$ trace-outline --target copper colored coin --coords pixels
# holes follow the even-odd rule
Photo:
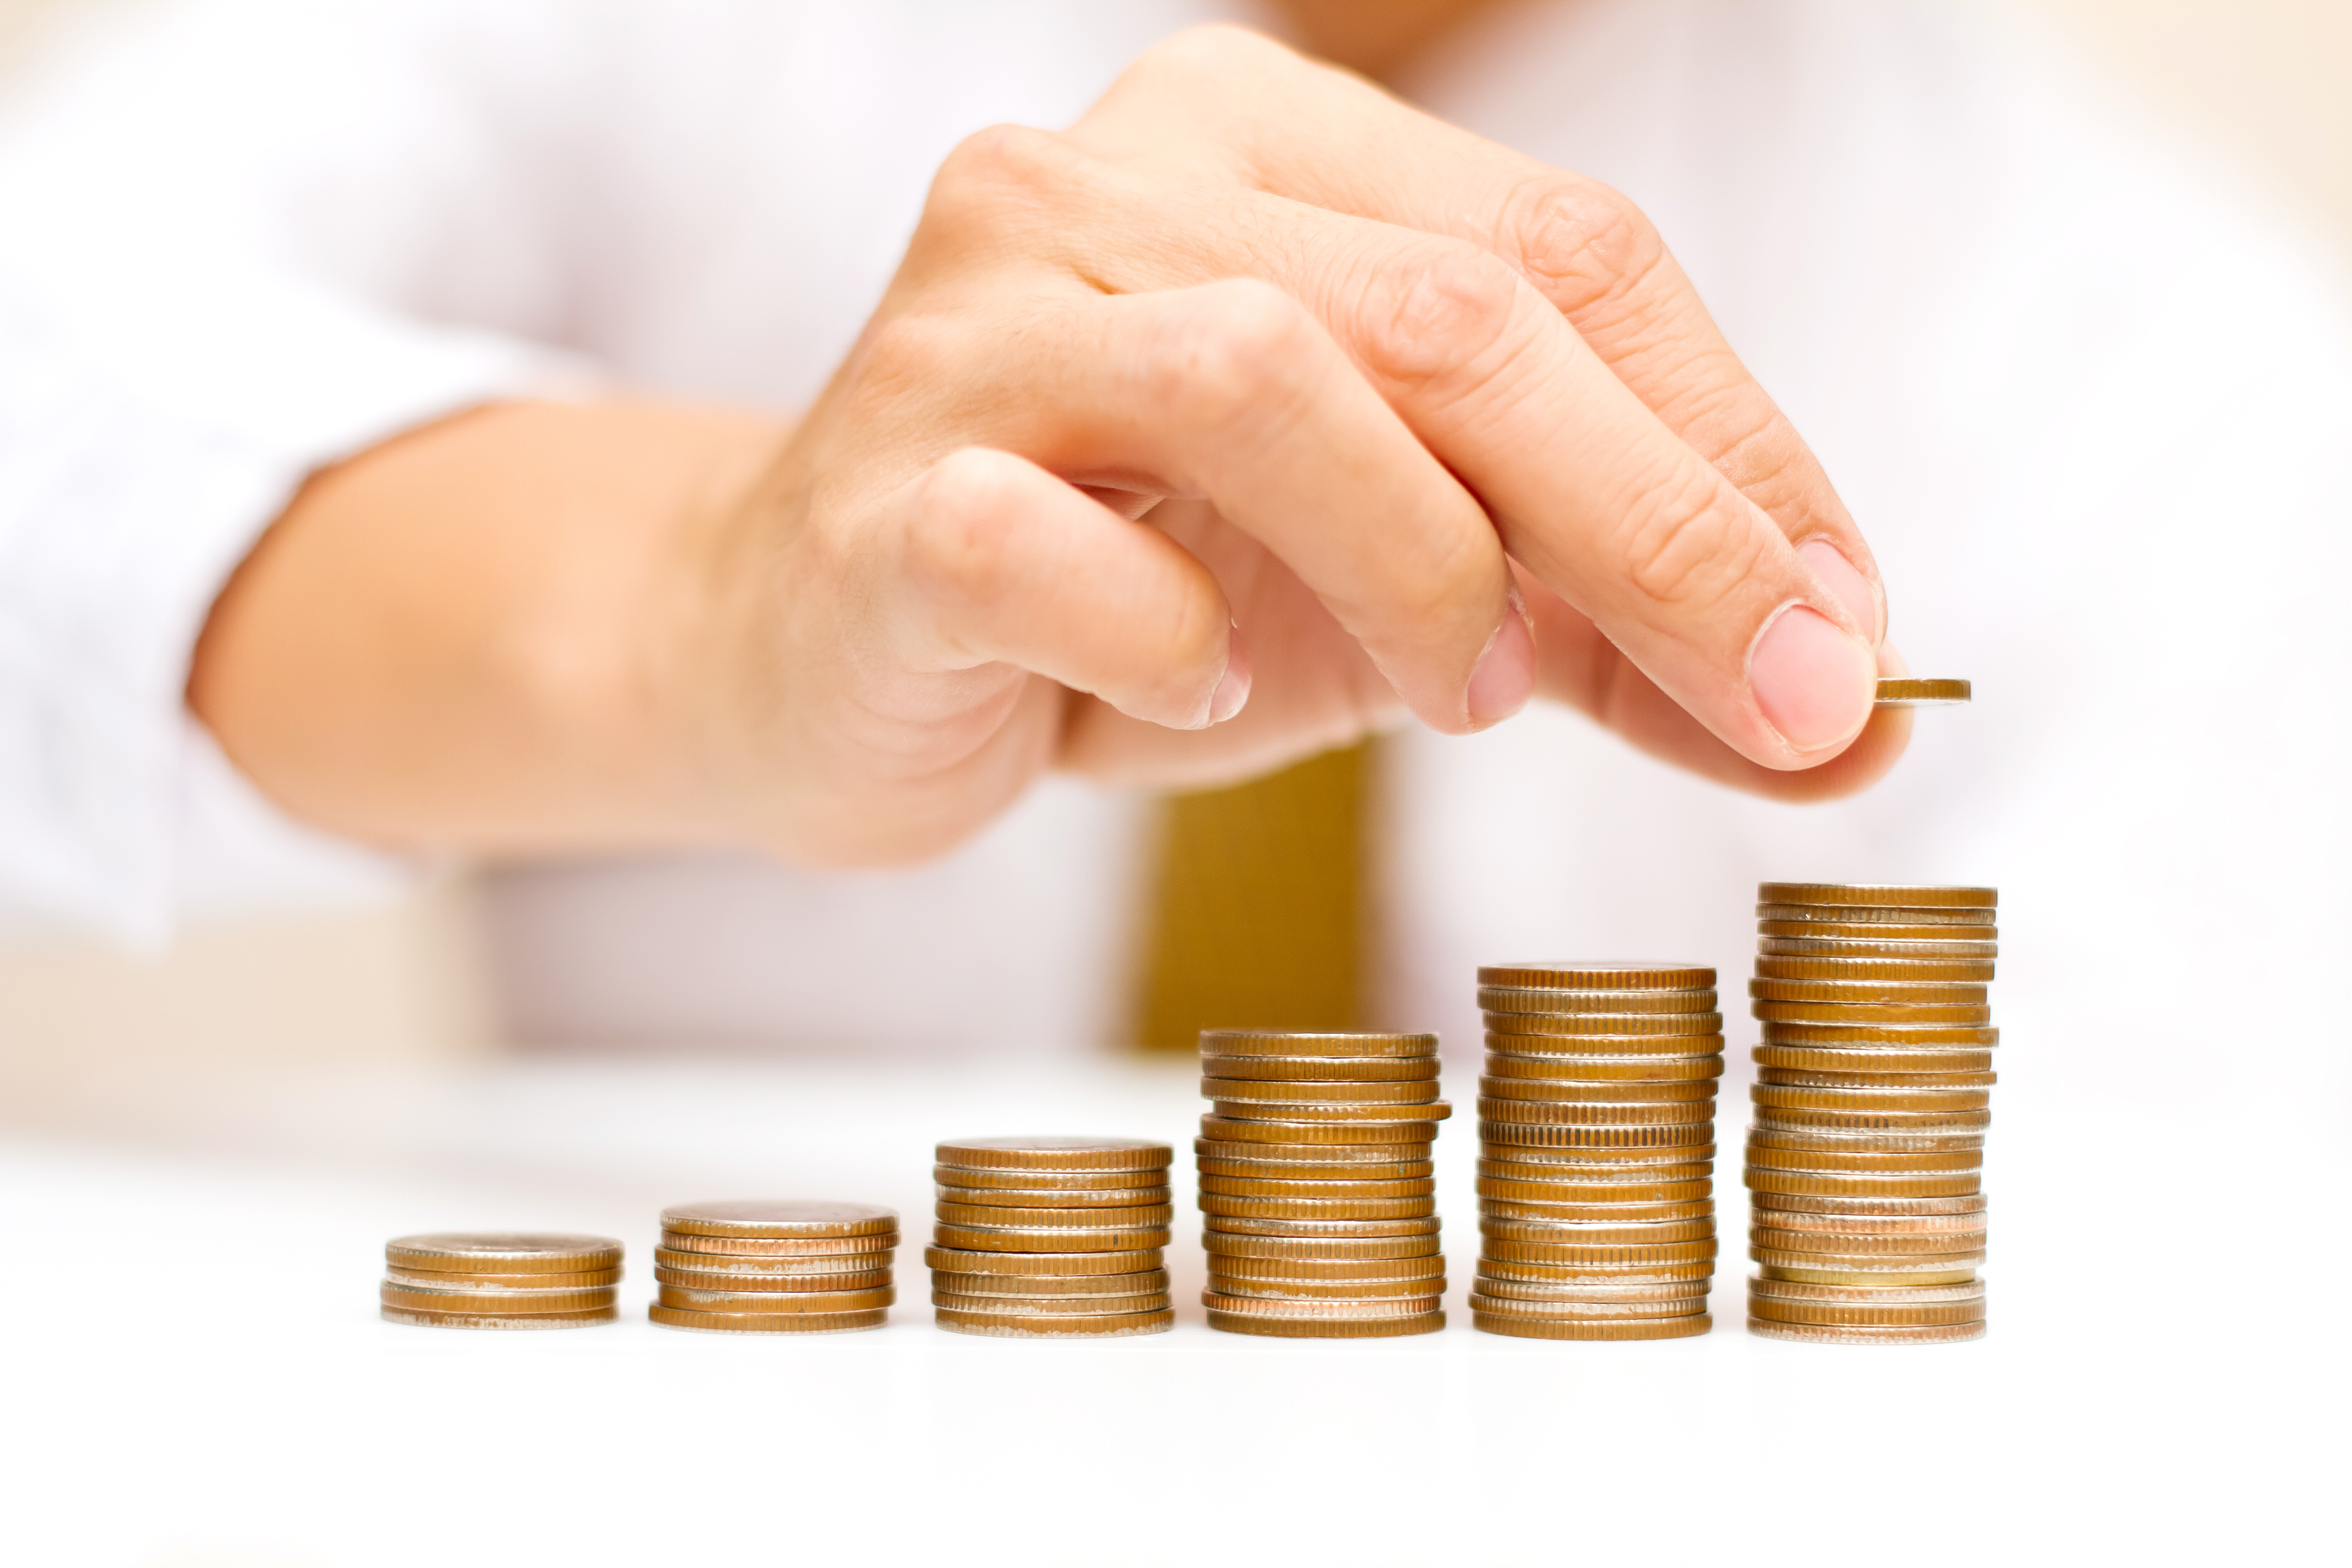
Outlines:
[[[1825,1024],[1768,1022],[1759,1025],[1759,1033],[1763,1046],[1790,1046],[1811,1048],[1909,1051],[1989,1050],[2000,1045],[1999,1026],[1871,1024]]]
[[[1877,1215],[1885,1216],[1974,1214],[1985,1212],[1989,1202],[1982,1194],[1935,1196],[1792,1194],[1751,1192],[1750,1207],[1833,1215]]]
[[[930,1284],[935,1292],[966,1297],[1033,1299],[1037,1298],[1065,1299],[1084,1296],[1115,1298],[1168,1293],[1170,1277],[1163,1268],[1119,1275],[1032,1276],[942,1270],[933,1270]]]
[[[1679,1082],[1719,1079],[1724,1070],[1724,1056],[1718,1051],[1704,1055],[1604,1057],[1581,1055],[1531,1057],[1491,1053],[1486,1065],[1486,1079],[1498,1082],[1505,1079],[1599,1084],[1612,1082]]]
[[[1710,1279],[1715,1268],[1714,1257],[1662,1263],[1610,1264],[1559,1263],[1502,1258],[1490,1253],[1480,1258],[1476,1266],[1480,1279],[1505,1279],[1559,1286],[1682,1285]]]
[[[618,1321],[618,1307],[609,1306],[585,1310],[526,1314],[496,1314],[383,1307],[379,1315],[384,1321],[401,1325],[477,1330],[547,1330],[587,1327]]]
[[[1712,1097],[1696,1100],[1650,1101],[1514,1100],[1482,1096],[1476,1105],[1483,1121],[1537,1126],[1645,1127],[1686,1124],[1712,1124],[1716,1102]]]
[[[1577,1014],[1573,1015],[1507,1013],[1486,1010],[1484,1015],[1487,1033],[1512,1037],[1544,1037],[1573,1038],[1642,1037],[1708,1037],[1723,1033],[1723,1015],[1717,1011],[1685,1014]]]
[[[999,1276],[1064,1276],[1086,1274],[1119,1275],[1159,1269],[1164,1265],[1160,1247],[1088,1253],[1025,1253],[997,1249],[964,1249],[933,1245],[924,1250],[925,1264],[932,1269],[954,1273],[983,1273]]]
[[[1712,1215],[1693,1217],[1623,1223],[1531,1220],[1482,1217],[1478,1225],[1481,1235],[1488,1239],[1551,1245],[1650,1247],[1696,1241],[1715,1237],[1717,1226]]]
[[[1585,1163],[1570,1165],[1536,1163],[1482,1157],[1475,1164],[1477,1180],[1545,1185],[1591,1186],[1655,1185],[1711,1179],[1713,1162],[1700,1161],[1629,1164]]]
[[[1754,1206],[1750,1213],[1751,1225],[1786,1232],[1920,1237],[1942,1235],[1981,1234],[1988,1228],[1987,1211],[1917,1215],[1828,1214]]]
[[[1473,1326],[1485,1332],[1513,1337],[1579,1341],[1626,1341],[1671,1339],[1701,1336],[1711,1330],[1713,1319],[1707,1312],[1657,1319],[1609,1320],[1567,1320],[1528,1317],[1498,1312],[1474,1312]]]
[[[1434,1232],[1412,1236],[1311,1237],[1246,1235],[1204,1231],[1201,1239],[1205,1251],[1213,1256],[1308,1261],[1365,1261],[1434,1257],[1442,1253],[1441,1237]]]
[[[1610,990],[1675,990],[1710,987],[1716,984],[1716,971],[1710,966],[1675,961],[1564,960],[1519,962],[1480,966],[1475,975],[1479,985]]]
[[[1780,1322],[1750,1316],[1746,1322],[1748,1331],[1756,1336],[1808,1343],[1853,1345],[1963,1342],[1986,1337],[1985,1322],[1934,1326],[1890,1327],[1842,1327]]]
[[[1024,1168],[992,1170],[935,1164],[933,1173],[935,1184],[974,1189],[1044,1190],[1107,1192],[1166,1186],[1168,1179],[1166,1167],[1106,1171],[1066,1171]]]
[[[385,1245],[386,1265],[412,1272],[576,1273],[619,1268],[625,1251],[620,1241],[600,1237],[564,1233],[487,1232],[483,1233],[430,1233],[396,1237]]]
[[[1419,1080],[1355,1081],[1240,1079],[1205,1077],[1200,1079],[1200,1095],[1214,1101],[1279,1104],[1369,1104],[1424,1106],[1435,1102],[1441,1091],[1436,1078]]]
[[[1821,920],[1795,920],[1767,917],[1758,921],[1758,933],[1760,937],[1839,939],[1874,941],[1995,941],[1999,931],[1993,923],[1936,923],[1905,924],[1891,921],[1842,921],[1827,918],[1830,911],[1823,910]],[[1899,911],[1879,911],[1892,916]]]
[[[1434,1192],[1434,1182],[1429,1178],[1384,1182],[1340,1180],[1302,1181],[1226,1177],[1202,1173],[1198,1182],[1200,1194],[1236,1197],[1373,1200],[1427,1197]]]
[[[1722,1033],[1687,1036],[1659,1035],[1559,1036],[1489,1031],[1481,1036],[1487,1056],[1486,1071],[1496,1075],[1510,1069],[1496,1058],[1514,1058],[1545,1062],[1619,1060],[1628,1057],[1652,1057],[1679,1060],[1699,1056],[1720,1055],[1725,1047]]]
[[[1871,1128],[1810,1128],[1796,1130],[1749,1127],[1746,1138],[1747,1147],[1833,1152],[1955,1152],[1983,1150],[1987,1133],[1982,1128],[1911,1130]]]
[[[1990,1069],[1874,1073],[1845,1068],[1828,1070],[1793,1068],[1762,1065],[1758,1068],[1757,1082],[1778,1087],[1827,1089],[1856,1087],[1897,1089],[1988,1089],[1997,1083],[1997,1074]]]
[[[1989,1106],[1989,1089],[1915,1089],[1904,1087],[1847,1087],[1832,1089],[1781,1086],[1759,1083],[1749,1086],[1751,1104],[1776,1109],[1811,1109],[1842,1110],[1950,1111],[1983,1110]]]
[[[1711,1287],[1708,1279],[1630,1283],[1591,1279],[1560,1281],[1523,1279],[1492,1274],[1482,1261],[1473,1289],[1484,1296],[1529,1301],[1609,1302],[1676,1302],[1696,1298],[1703,1302]]]
[[[1795,1302],[1839,1303],[1870,1305],[1917,1305],[1985,1300],[1988,1287],[1981,1279],[1949,1285],[1896,1289],[1868,1286],[1820,1285],[1771,1279],[1758,1276],[1747,1280],[1750,1299],[1763,1298]]]
[[[620,1268],[569,1274],[529,1273],[438,1272],[386,1268],[385,1282],[431,1290],[449,1289],[453,1284],[473,1287],[503,1287],[531,1289],[585,1289],[615,1286],[625,1276]]]
[[[1714,1102],[1718,1084],[1712,1079],[1657,1081],[1612,1079],[1596,1082],[1550,1079],[1531,1079],[1507,1076],[1485,1075],[1478,1080],[1481,1099],[1517,1100],[1567,1103],[1591,1101],[1640,1102]]]
[[[656,1303],[648,1307],[648,1319],[660,1326],[709,1332],[816,1334],[857,1331],[883,1327],[887,1322],[887,1308],[849,1312],[757,1313],[711,1312],[667,1307]]]
[[[1165,1226],[1148,1228],[1009,1226],[985,1227],[940,1223],[934,1226],[934,1244],[941,1248],[1012,1253],[1057,1253],[1122,1252],[1165,1247],[1171,1234]]]
[[[1667,1319],[1706,1311],[1707,1296],[1704,1293],[1666,1300],[1595,1300],[1550,1298],[1533,1300],[1491,1294],[1474,1289],[1467,1300],[1473,1312],[1529,1317],[1549,1321],[1591,1321]]]
[[[1377,1219],[1301,1219],[1212,1215],[1203,1216],[1203,1233],[1304,1239],[1388,1238],[1436,1235],[1443,1222],[1435,1215]]]
[[[1625,1268],[1711,1261],[1718,1256],[1718,1243],[1713,1238],[1673,1243],[1613,1245],[1520,1241],[1492,1237],[1483,1246],[1482,1256],[1488,1261],[1545,1263]]]
[[[1813,921],[1852,925],[1877,925],[1997,928],[1997,914],[1992,909],[1958,907],[1932,908],[1909,906],[1806,905],[1763,902],[1756,905],[1754,911],[1759,921]]]
[[[1778,904],[1951,909],[1992,910],[1998,906],[1998,889],[1990,887],[1947,885],[1848,884],[1812,882],[1759,882],[1758,897],[1761,903]]]
[[[656,1268],[656,1282],[692,1289],[772,1294],[821,1294],[886,1288],[892,1284],[895,1273],[888,1268],[825,1275],[769,1275]]]
[[[1780,1003],[1758,1001],[1750,1004],[1750,1016],[1761,1021],[1822,1023],[1846,1025],[1871,1023],[1957,1026],[1990,1025],[1992,1009],[1987,1005]]]
[[[1207,1262],[1212,1276],[1270,1283],[1326,1283],[1342,1287],[1354,1282],[1443,1279],[1447,1268],[1443,1255],[1433,1252],[1424,1256],[1404,1258],[1349,1258],[1248,1257],[1217,1253],[1208,1254]]]
[[[1812,1250],[1797,1252],[1749,1246],[1748,1253],[1749,1259],[1775,1272],[1776,1277],[1805,1279],[1819,1272],[1858,1277],[1851,1282],[1868,1283],[1870,1276],[1899,1276],[1922,1272],[1941,1274],[1958,1270],[1974,1271],[1987,1258],[1984,1247],[1958,1248],[1941,1253],[1887,1254],[1853,1251],[1839,1253]],[[1847,1282],[1823,1279],[1821,1282]]]
[[[1211,1291],[1216,1295],[1284,1300],[1360,1300],[1396,1297],[1433,1298],[1442,1294],[1445,1287],[1445,1276],[1416,1276],[1385,1279],[1303,1280],[1268,1279],[1229,1274],[1213,1268],[1209,1275]]]
[[[1322,1198],[1291,1198],[1202,1194],[1196,1202],[1202,1214],[1215,1216],[1271,1219],[1391,1220],[1424,1217],[1434,1214],[1434,1198],[1429,1196],[1384,1199]]]
[[[468,1289],[411,1288],[386,1281],[379,1286],[380,1305],[399,1310],[494,1315],[513,1315],[587,1311],[612,1308],[617,1298],[611,1286],[583,1289],[535,1289],[493,1287]]]
[[[1115,1316],[1129,1316],[1171,1310],[1171,1301],[1164,1290],[1127,1297],[1101,1297],[1021,1298],[965,1296],[934,1289],[929,1300],[933,1307],[972,1315],[1019,1319]]]
[[[1217,1311],[1255,1318],[1297,1321],[1371,1320],[1417,1317],[1437,1310],[1441,1299],[1439,1295],[1320,1300],[1281,1300],[1261,1297],[1225,1297],[1211,1289],[1202,1295],[1202,1305]]]
[[[1775,1253],[1832,1253],[1846,1256],[1897,1257],[1985,1250],[1988,1237],[1987,1229],[1907,1234],[1790,1229],[1754,1223],[1748,1231],[1750,1247]]]
[[[1329,1184],[1346,1186],[1414,1185],[1433,1181],[1433,1162],[1428,1160],[1370,1163],[1265,1162],[1202,1158],[1196,1163],[1202,1190],[1235,1191],[1238,1184],[1266,1183],[1284,1186]],[[1212,1182],[1228,1184],[1213,1189],[1207,1185]]]
[[[1711,1120],[1669,1124],[1634,1125],[1541,1125],[1483,1119],[1478,1125],[1478,1136],[1485,1144],[1511,1148],[1680,1149],[1713,1144],[1713,1124]]]
[[[734,1276],[782,1278],[811,1277],[824,1278],[889,1268],[896,1249],[887,1248],[855,1253],[782,1257],[698,1252],[663,1247],[655,1249],[656,1266],[677,1270],[718,1272]]]
[[[1487,1199],[1480,1202],[1481,1221],[1551,1222],[1615,1226],[1684,1221],[1713,1216],[1716,1205],[1710,1197],[1686,1200],[1646,1203],[1530,1203]]]
[[[658,1302],[665,1307],[698,1311],[726,1313],[830,1313],[863,1311],[890,1306],[896,1300],[896,1289],[889,1286],[856,1290],[816,1292],[762,1292],[702,1289],[664,1284],[658,1289]]]
[[[1065,1339],[1131,1336],[1166,1331],[1175,1322],[1172,1309],[1118,1315],[1049,1316],[975,1311],[947,1308],[933,1309],[937,1326],[961,1333],[1002,1337]]]
[[[1756,1131],[1797,1132],[1845,1131],[1930,1133],[1965,1133],[1983,1131],[1990,1126],[1990,1110],[1941,1112],[1891,1110],[1831,1110],[1797,1108],[1759,1107],[1751,1125]]]
[[[1314,1057],[1259,1057],[1208,1055],[1200,1059],[1204,1076],[1225,1079],[1262,1081],[1427,1082],[1439,1078],[1443,1059],[1435,1056],[1347,1058]]]
[[[868,1204],[802,1200],[728,1200],[674,1205],[662,1211],[661,1222],[666,1234],[778,1239],[803,1239],[896,1236],[899,1227],[896,1210]]]
[[[1981,959],[1894,959],[1760,955],[1754,962],[1758,978],[1796,980],[1919,982],[1990,982],[1995,978],[1995,961]]]
[[[1983,1005],[1988,1003],[1988,987],[1980,983],[1943,982],[1933,983],[1793,981],[1759,978],[1748,982],[1748,995],[1755,1001],[1825,1004]]]
[[[1434,1057],[1439,1051],[1438,1036],[1426,1033],[1357,1033],[1235,1029],[1203,1030],[1199,1040],[1202,1056],[1231,1055],[1296,1057],[1318,1056],[1347,1057]]]
[[[982,1169],[1099,1170],[1130,1170],[1165,1167],[1173,1161],[1171,1145],[1155,1140],[1066,1135],[1045,1135],[956,1139],[940,1142],[935,1148],[935,1162],[944,1165]]]
[[[772,1258],[797,1258],[871,1255],[894,1251],[899,1239],[897,1232],[835,1237],[783,1238],[701,1235],[664,1230],[662,1240],[665,1251]]]
[[[1363,1166],[1362,1179],[1383,1179],[1391,1173],[1379,1168],[1406,1164],[1427,1164],[1433,1152],[1429,1141],[1386,1144],[1327,1143],[1296,1144],[1261,1141],[1229,1141],[1202,1137],[1194,1139],[1194,1152],[1204,1170],[1209,1162],[1235,1162],[1261,1165],[1291,1165],[1301,1164]],[[1429,1174],[1425,1169],[1415,1173]]]
[[[934,1191],[939,1203],[952,1205],[1020,1209],[1079,1208],[1098,1211],[1115,1211],[1166,1206],[1171,1203],[1171,1189],[1166,1185],[1114,1189],[1042,1189],[972,1188],[938,1184]]]
[[[1811,956],[1911,959],[1978,958],[1989,960],[1998,957],[1998,942],[1954,937],[1930,939],[1787,937],[1759,936],[1759,952],[1777,956]]]
[[[1897,1172],[1962,1171],[1981,1169],[1983,1155],[1980,1150],[1920,1152],[1880,1150],[1853,1151],[1797,1150],[1751,1144],[1745,1152],[1749,1168],[1822,1173],[1840,1170],[1887,1175]]]
[[[1445,1326],[1445,1315],[1441,1310],[1412,1317],[1349,1320],[1299,1320],[1269,1318],[1213,1309],[1207,1313],[1208,1326],[1216,1331],[1264,1337],[1329,1339],[1356,1339],[1403,1337],[1442,1331]]]
[[[1714,1186],[1710,1178],[1673,1183],[1605,1184],[1536,1183],[1482,1178],[1475,1184],[1479,1198],[1508,1202],[1550,1205],[1590,1204],[1676,1204],[1711,1198]]]
[[[1200,1125],[1203,1138],[1227,1142],[1257,1142],[1283,1145],[1328,1144],[1337,1145],[1379,1145],[1400,1150],[1399,1157],[1427,1158],[1426,1146],[1436,1138],[1439,1123],[1433,1120],[1408,1121],[1341,1121],[1238,1119],[1212,1114],[1201,1117]]]
[[[1214,1116],[1229,1121],[1339,1125],[1369,1130],[1382,1137],[1391,1136],[1388,1129],[1429,1125],[1451,1118],[1451,1105],[1443,1100],[1399,1104],[1293,1101],[1265,1102],[1219,1100],[1211,1102]]]
[[[1476,994],[1479,1008],[1491,1012],[1558,1014],[1705,1013],[1717,1011],[1718,993],[1713,986],[1678,990],[1640,991],[1573,990],[1562,988],[1480,985]]]
[[[1743,1184],[1755,1193],[1830,1196],[1902,1198],[1927,1198],[1973,1194],[1981,1189],[1981,1173],[1974,1171],[1953,1173],[1902,1173],[1883,1175],[1854,1173],[1816,1174],[1751,1168],[1743,1173]]]
[[[1113,1229],[1134,1230],[1163,1227],[1171,1223],[1175,1213],[1171,1204],[1100,1208],[1025,1207],[970,1205],[941,1201],[935,1205],[937,1219],[944,1224],[972,1226],[1063,1229]]]
[[[1646,1167],[1663,1174],[1675,1166],[1707,1163],[1715,1158],[1717,1146],[1711,1142],[1703,1144],[1643,1148],[1578,1147],[1525,1147],[1482,1144],[1483,1163],[1555,1170],[1559,1180],[1614,1179],[1609,1172],[1631,1173]],[[1521,1171],[1495,1173],[1517,1176]]]

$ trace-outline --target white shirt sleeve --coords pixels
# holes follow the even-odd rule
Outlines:
[[[541,346],[563,307],[556,204],[524,194],[569,188],[545,163],[593,71],[587,31],[555,5],[478,5],[462,27],[452,6],[192,4],[70,48],[28,88],[0,134],[0,925],[83,926],[154,942],[193,905],[299,897],[380,882],[398,866],[286,821],[227,766],[188,715],[183,696],[194,643],[221,584],[310,472],[409,427],[491,399],[579,383],[579,368]]]

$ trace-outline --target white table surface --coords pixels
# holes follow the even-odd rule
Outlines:
[[[1461,1301],[1475,1258],[1470,1064],[1448,1064],[1457,1120],[1439,1144],[1454,1327],[1390,1342],[1298,1342],[1224,1336],[1203,1326],[1189,1164],[1196,1087],[1184,1064],[709,1065],[530,1062],[431,1076],[271,1076],[124,1095],[108,1118],[0,1134],[0,1301],[7,1318],[0,1559],[11,1564],[898,1563],[1382,1565],[1637,1560],[1646,1563],[2344,1561],[2352,1549],[2352,1392],[2346,1327],[2347,1140],[2302,1138],[2266,1151],[2263,1127],[2213,1124],[2053,1103],[2005,1063],[1990,1155],[1992,1335],[1978,1344],[1880,1351],[1769,1343],[1742,1331],[1739,1089],[1726,1094],[1717,1184],[1727,1249],[1709,1337],[1627,1346],[1512,1341],[1473,1331]],[[1160,1135],[1178,1145],[1177,1330],[1100,1344],[994,1342],[932,1328],[922,1265],[933,1139],[1031,1131]],[[669,1201],[763,1194],[889,1202],[907,1218],[894,1321],[878,1332],[795,1340],[678,1334],[646,1321],[657,1208]],[[374,1315],[382,1243],[404,1231],[527,1226],[613,1233],[629,1247],[622,1324],[565,1333],[492,1334],[395,1328]]]

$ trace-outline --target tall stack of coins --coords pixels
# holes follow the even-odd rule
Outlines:
[[[381,1317],[389,1321],[416,1326],[502,1330],[574,1328],[614,1321],[617,1319],[616,1287],[622,1273],[623,1245],[617,1240],[593,1236],[521,1233],[437,1233],[398,1237],[386,1244],[386,1274],[380,1287]]]
[[[1980,1171],[1997,1037],[1986,994],[1996,956],[1996,892],[1992,888],[1767,883],[1759,887],[1759,954],[1750,989],[1761,1032],[1745,1177],[1751,1193],[1749,1331],[1770,1338],[1832,1343],[1949,1342],[1985,1333],[1985,1288],[1976,1276],[1987,1238]]]
[[[1167,1142],[1127,1138],[1038,1136],[957,1139],[936,1145],[937,1220],[934,1245],[927,1250],[936,1321],[961,1333],[1022,1338],[1094,1338],[1163,1332],[1174,1323],[1163,1257],[1173,1213],[1167,1176],[1173,1152]]]
[[[1299,1338],[1396,1337],[1443,1329],[1444,1277],[1433,1191],[1432,1144],[1451,1108],[1439,1100],[1438,1037],[1432,1034],[1339,1033],[1217,1029],[1202,1033],[1202,1092],[1213,1103],[1195,1145],[1210,1282],[1203,1298],[1211,1327],[1231,1332]]]
[[[1712,1187],[1715,1094],[1723,1068],[1723,1036],[1713,968],[1679,963],[1575,963],[1488,965],[1478,971],[1487,1051],[1479,1098],[1481,1255],[1472,1304],[1474,1326],[1495,1334],[1560,1340],[1652,1340],[1702,1335],[1713,1326],[1706,1301],[1717,1250]]]
[[[653,1321],[669,1328],[717,1332],[822,1333],[853,1331],[883,1326],[895,1296],[891,1265],[899,1237],[897,1211],[874,1205],[824,1201],[745,1200],[680,1205],[663,1210],[661,1247],[656,1254],[659,1297],[648,1309]]]

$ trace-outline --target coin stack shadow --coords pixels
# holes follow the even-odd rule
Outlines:
[[[661,1245],[656,1255],[658,1300],[648,1308],[650,1320],[665,1327],[709,1332],[838,1333],[882,1327],[895,1297],[891,1268],[899,1231],[897,1211],[878,1205],[826,1201],[741,1200],[680,1205],[663,1210]]]
[[[957,1139],[936,1145],[937,1226],[926,1259],[932,1270],[932,1300],[939,1326],[962,1334],[1066,1340],[1162,1333],[1174,1324],[1163,1256],[1173,1212],[1167,1179],[1173,1151],[1166,1142],[1108,1137],[1034,1136]]]
[[[1713,968],[1682,963],[1576,963],[1492,965],[1478,971],[1487,1056],[1479,1098],[1481,1256],[1471,1300],[1474,1326],[1497,1335],[1580,1341],[1659,1340],[1703,1335],[1713,1326],[1706,1304],[1718,1247],[1712,1192],[1715,1096],[1723,1068],[1723,1036]]]
[[[1997,1037],[1986,995],[1996,955],[1996,891],[1990,888],[1766,883],[1759,888],[1759,954],[1750,989],[1761,1035],[1744,1176],[1750,1192],[1748,1330],[1773,1339],[1836,1343],[1949,1342],[1983,1337],[1986,1290],[1976,1276],[1987,1239],[1980,1167]]]
[[[1210,1283],[1202,1297],[1211,1328],[1231,1332],[1291,1338],[1393,1338],[1444,1329],[1444,1268],[1433,1194],[1433,1141],[1451,1109],[1439,1100],[1438,1037],[1433,1034],[1213,1029],[1202,1032],[1202,1092],[1213,1103],[1195,1144]]]
[[[438,1233],[399,1237],[386,1243],[386,1274],[380,1286],[380,1311],[384,1321],[414,1326],[499,1330],[529,1330],[586,1327],[617,1321],[616,1288],[622,1275],[623,1245],[615,1239],[591,1236],[531,1233]]]

